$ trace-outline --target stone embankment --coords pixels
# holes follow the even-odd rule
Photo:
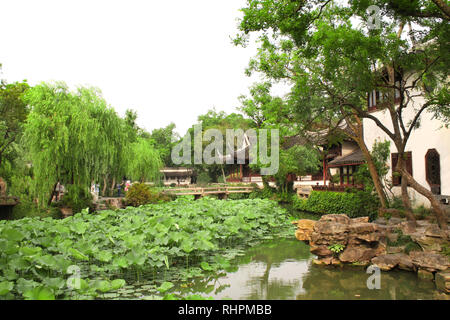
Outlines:
[[[304,219],[292,222],[298,226],[295,235],[298,240],[307,241],[310,246],[310,251],[318,257],[314,260],[314,264],[333,265],[347,264],[358,265],[376,264],[383,272],[396,268],[416,272],[420,278],[434,280],[438,288],[443,292],[450,293],[450,262],[448,254],[450,247],[450,229],[442,232],[436,224],[425,221],[418,221],[416,229],[408,222],[394,217],[389,220],[379,219],[372,223],[368,222],[368,217],[356,218],[352,219],[345,215],[324,215],[317,221]]]

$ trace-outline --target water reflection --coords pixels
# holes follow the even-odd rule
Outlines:
[[[180,293],[201,294],[207,297],[211,296],[217,299],[229,299],[243,300],[252,299],[256,300],[277,299],[289,300],[294,299],[417,299],[433,299],[433,295],[436,291],[433,282],[418,279],[413,272],[393,271],[381,274],[381,290],[368,290],[366,283],[369,276],[364,269],[355,267],[347,267],[343,268],[316,266],[312,264],[313,257],[310,253],[308,245],[294,239],[271,242],[249,249],[244,256],[238,258],[235,262],[238,271],[219,274],[194,281],[190,287],[185,289],[179,289]]]

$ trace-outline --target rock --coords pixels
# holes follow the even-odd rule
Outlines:
[[[358,239],[363,240],[367,242],[376,242],[380,241],[381,237],[381,234],[377,232],[373,232],[371,233],[356,234],[358,235],[354,236]]]
[[[380,217],[378,218],[373,222],[379,225],[387,225],[388,223],[388,221],[384,218]]]
[[[347,247],[340,255],[339,257],[340,261],[350,263],[359,262],[370,261],[375,255],[375,249],[363,247]]]
[[[434,278],[434,277],[433,273],[423,269],[419,269],[417,275],[418,273],[418,277],[423,280],[433,280]]]
[[[445,293],[439,292],[435,292],[433,296],[433,300],[450,300],[450,295]]]
[[[304,219],[296,221],[298,228],[295,233],[296,238],[301,241],[311,241],[311,234],[313,233],[314,229],[314,225],[315,225],[317,221],[307,219]]]
[[[349,229],[350,233],[357,234],[366,233],[370,233],[377,232],[378,230],[378,228],[376,224],[370,223],[352,223],[354,224],[350,224]]]
[[[383,271],[388,271],[392,269],[397,266],[398,262],[394,254],[385,254],[387,255],[382,255],[375,257],[371,259],[372,264],[376,265],[377,266]]]
[[[314,259],[313,262],[314,264],[319,265],[330,265],[332,263],[333,259],[332,257],[326,257],[328,258]]]
[[[446,233],[442,230],[440,229],[438,225],[434,224],[432,224],[425,229],[425,236],[436,238],[440,238],[445,239],[446,237]]]
[[[388,221],[388,225],[397,225],[403,221],[402,219],[394,217],[390,218]]]
[[[389,254],[403,253],[405,248],[405,246],[400,246],[396,247],[390,246],[392,247],[388,247],[387,252]]]
[[[360,217],[356,218],[352,218],[350,222],[351,224],[360,223],[368,223],[369,221],[369,217]]]
[[[428,252],[413,251],[409,253],[413,263],[417,268],[425,270],[430,272],[439,271],[444,271],[449,268],[450,264],[448,257],[439,254]]]
[[[415,269],[414,265],[411,259],[408,255],[401,253],[397,255],[398,260],[398,264],[397,267],[402,270],[409,271],[414,271]]]
[[[405,222],[401,222],[399,226],[401,231],[404,233],[402,234],[408,234],[412,233],[416,231],[416,227],[414,222],[412,221],[403,221]]]
[[[440,272],[436,273],[435,278],[435,283],[437,288],[441,291],[446,293],[450,293],[450,272],[448,271],[446,272]]]
[[[329,250],[327,246],[311,246],[310,251],[312,253],[318,256],[329,256],[333,255],[333,252],[330,250]]]
[[[348,225],[346,224],[336,222],[328,221],[323,221],[319,220],[314,226],[314,231],[318,233],[332,235],[340,234],[348,232]]]
[[[398,253],[394,254],[386,254],[375,257],[371,260],[372,264],[376,265],[383,271],[388,271],[398,266],[401,270],[413,270],[414,266],[409,256],[403,253]]]
[[[394,243],[398,241],[399,234],[394,232],[391,232],[386,234],[387,237],[391,243]]]
[[[349,224],[351,219],[346,215],[344,214],[331,214],[327,215],[323,215],[319,221],[322,222],[328,221],[329,222],[335,222],[343,224]]]

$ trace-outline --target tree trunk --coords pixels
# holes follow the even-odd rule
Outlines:
[[[407,169],[402,168],[402,178],[405,178],[412,188],[427,198],[430,202],[437,219],[438,224],[441,229],[446,230],[447,228],[447,219],[446,215],[439,202],[436,198],[433,193],[421,185],[405,170]]]
[[[362,121],[359,117],[355,115],[356,123],[352,123],[347,117],[346,120],[348,131],[346,130],[343,131],[346,135],[356,142],[362,151],[365,159],[368,165],[369,172],[371,176],[377,193],[380,200],[382,210],[383,209],[387,208],[387,198],[379,175],[371,155],[364,140]]]
[[[58,183],[59,182],[55,183],[52,189],[52,191],[50,195],[49,199],[47,203],[48,206],[50,206],[52,202],[53,197],[54,197],[56,192],[56,188],[58,184]]]
[[[221,164],[221,169],[223,177],[223,180],[225,184],[227,183],[226,180],[226,178],[223,167]]]
[[[104,197],[106,196],[107,182],[107,176],[104,176],[103,180],[104,184],[102,190],[102,196]]]
[[[116,185],[115,180],[115,176],[112,181],[112,183],[110,191],[109,196],[112,196],[114,194],[113,191],[114,193],[115,183]]]
[[[401,184],[402,199],[403,205],[405,209],[405,215],[409,221],[413,222],[415,228],[417,226],[415,217],[412,211],[411,204],[407,188],[408,188],[408,183],[406,179],[402,179]]]
[[[372,178],[377,193],[380,200],[381,206],[383,208],[387,208],[387,200],[381,180],[371,155],[364,141],[365,140],[362,140],[358,139],[357,143],[361,149],[363,153],[365,159],[368,165],[369,172]]]

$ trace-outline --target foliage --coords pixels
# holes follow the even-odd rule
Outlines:
[[[63,195],[61,200],[56,205],[61,208],[63,207],[67,207],[72,209],[74,213],[77,213],[84,209],[88,208],[92,211],[94,208],[92,201],[92,196],[88,189],[75,185],[71,185],[67,186],[67,192]]]
[[[230,268],[229,260],[240,252],[233,249],[237,243],[250,244],[263,239],[292,235],[292,226],[287,219],[285,211],[269,200],[243,200],[227,201],[204,198],[196,201],[184,199],[178,199],[172,202],[144,206],[137,208],[129,207],[123,210],[107,211],[89,214],[86,210],[62,220],[29,218],[0,222],[0,299],[18,299],[22,298],[89,299],[105,296],[105,292],[114,292],[127,283],[145,280],[149,285],[165,294],[170,291],[171,283],[180,279],[185,279]],[[80,286],[70,290],[66,285],[66,280],[70,279],[69,266],[78,266],[80,270]]]
[[[280,150],[279,165],[279,170],[274,176],[276,183],[280,188],[281,193],[287,193],[293,189],[288,187],[288,174],[304,175],[309,172],[316,172],[320,164],[318,151],[304,146],[296,145],[286,150],[282,149]]]
[[[176,141],[180,139],[179,135],[174,131],[176,126],[174,123],[170,123],[169,125],[163,128],[154,129],[150,135],[150,139],[152,140],[154,147],[159,153],[164,166],[169,167],[173,166],[173,163],[171,159],[171,149],[175,143],[172,141]]]
[[[0,168],[1,170],[3,158],[7,156],[9,161],[12,161],[15,157],[13,146],[21,135],[23,130],[23,126],[29,110],[26,104],[22,101],[22,97],[29,88],[29,86],[26,81],[9,84],[1,80],[0,85],[0,112],[1,116],[0,123]]]
[[[97,180],[108,175],[121,177],[125,174],[124,161],[124,155],[129,154],[126,141],[128,136],[125,123],[116,113],[113,109],[108,107],[105,101],[97,90],[92,88],[80,88],[75,92],[71,92],[64,83],[47,84],[43,83],[27,91],[24,97],[25,102],[32,108],[25,124],[25,136],[33,169],[34,179],[36,183],[35,196],[39,198],[39,207],[44,207],[49,204],[55,186],[58,181],[65,185],[72,184],[85,188],[91,184],[92,179]]]
[[[150,187],[143,183],[134,183],[129,189],[126,195],[126,200],[127,204],[136,207],[147,204],[152,203],[157,203],[171,200],[169,196],[165,195],[156,189]]]
[[[211,177],[208,173],[208,172],[203,171],[198,174],[196,183],[200,186],[204,186],[212,182],[212,178]]]
[[[370,153],[375,166],[379,176],[384,182],[385,187],[390,183],[386,180],[386,176],[389,171],[389,166],[387,165],[390,154],[390,141],[385,140],[384,142],[376,141],[373,145],[371,153]],[[356,182],[365,186],[366,190],[374,190],[374,183],[369,171],[367,164],[361,164],[358,169],[354,176]]]
[[[333,244],[329,246],[328,249],[334,253],[337,254],[345,249],[345,245],[341,244]]]
[[[356,217],[369,216],[370,220],[372,220],[376,218],[379,205],[377,198],[372,194],[362,191],[349,190],[349,192],[312,191],[308,199],[294,198],[294,209],[320,214],[345,214],[352,218]]]
[[[160,156],[158,152],[153,146],[151,140],[143,138],[139,138],[138,141],[131,146],[131,152],[128,161],[128,172],[131,177],[142,182],[149,181],[160,182],[161,176],[160,170],[163,166]]]
[[[318,0],[301,2],[278,0],[249,0],[241,10],[244,14],[240,21],[240,32],[235,39],[235,44],[246,46],[251,35],[256,35],[259,47],[256,55],[249,63],[247,74],[262,73],[270,83],[287,82],[291,89],[280,103],[289,114],[285,118],[301,127],[300,132],[318,132],[343,133],[360,143],[363,120],[371,121],[393,141],[401,160],[413,131],[420,127],[424,114],[429,113],[442,121],[443,125],[448,126],[450,122],[450,95],[448,91],[450,54],[448,54],[450,41],[449,6],[442,1],[406,1],[393,5],[391,1],[379,0],[351,1],[347,2]],[[404,175],[414,189],[430,199],[441,227],[445,228],[446,222],[443,212],[433,194],[420,186],[406,170],[403,161],[398,161],[397,173]],[[367,92],[377,91],[384,102],[377,107],[386,109],[387,113],[371,113],[368,107]],[[370,8],[373,4],[382,9],[377,16],[380,25],[374,28]],[[264,114],[272,105],[268,103],[258,114]],[[261,104],[263,106],[271,97],[267,97]],[[407,26],[411,31],[405,33]]]

